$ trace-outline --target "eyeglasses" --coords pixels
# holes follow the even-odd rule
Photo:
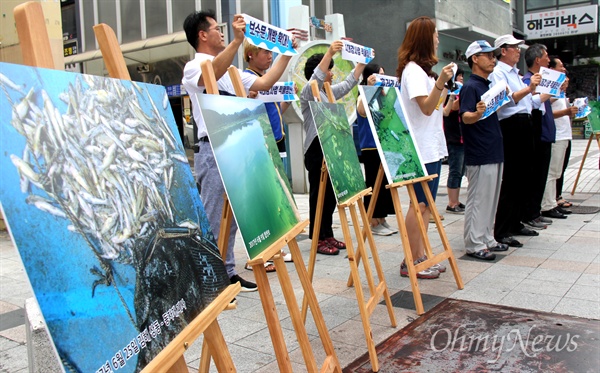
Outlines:
[[[496,58],[493,52],[489,52],[485,53],[479,53],[475,54],[475,56],[480,57],[480,56],[484,56],[488,58],[490,60],[492,60]]]
[[[519,45],[504,45],[503,48],[508,49],[517,49],[517,50],[519,49]]]

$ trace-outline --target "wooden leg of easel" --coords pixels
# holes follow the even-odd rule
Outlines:
[[[267,324],[273,345],[278,364],[279,372],[291,372],[292,370],[291,363],[285,342],[281,326],[276,309],[273,297],[266,271],[263,263],[252,265],[256,281]]]
[[[580,176],[583,169],[584,164],[591,145],[593,136],[590,136],[588,143],[581,161],[580,165],[574,184],[573,188],[570,195],[574,195]],[[600,147],[600,142],[599,145]]]
[[[229,353],[224,354],[220,352],[229,350],[228,349],[226,342],[223,336],[217,320],[215,319],[207,328],[204,333],[205,344],[211,352],[209,353],[213,358],[218,371],[219,373],[230,372],[235,372],[236,369]],[[204,371],[208,373],[208,370]]]
[[[392,327],[396,327],[397,324],[390,295],[384,275],[377,249],[376,248],[372,233],[369,229],[367,232],[367,238],[371,252],[376,271],[380,282],[377,288],[383,289],[383,295],[386,305],[390,319]],[[358,200],[359,207],[359,211],[362,217],[363,221],[368,221],[368,214],[365,210],[363,200]],[[376,296],[377,300],[374,302],[378,302],[380,297]]]
[[[304,298],[309,306],[325,352],[327,356],[327,358],[320,372],[332,372],[341,373],[341,368],[326,326],[310,279],[306,270],[297,241],[294,239],[287,244],[294,259],[294,265],[303,288],[304,292]],[[305,315],[302,321],[305,322]]]
[[[223,205],[221,222],[217,244],[218,247],[223,260],[225,262],[227,253],[231,222],[232,222],[232,212],[230,207],[229,200],[225,194],[223,195],[224,201]]]
[[[349,262],[355,290],[363,327],[372,369],[375,373],[379,371],[379,364],[370,324],[369,315],[364,299],[358,268],[352,242],[351,232],[350,231],[348,222],[344,208],[338,206],[338,211],[340,216],[341,224],[344,235]],[[364,259],[363,263],[367,263],[368,261]],[[363,240],[359,237],[357,237],[359,241]]]
[[[383,167],[380,163],[380,165],[369,203],[369,207],[367,211],[367,216],[363,228],[362,233],[363,241],[367,236],[368,228],[367,224],[371,225],[370,224],[373,215],[381,185],[383,183],[384,173]],[[349,287],[353,286],[353,282],[351,274],[350,274],[347,281],[347,286]],[[357,253],[356,260],[358,265],[360,262],[360,253]]]
[[[318,242],[320,231],[320,227],[322,219],[322,214],[324,203],[326,188],[328,180],[328,173],[324,158],[323,160],[321,170],[321,174],[319,187],[317,204],[315,214],[314,227],[310,226],[309,228],[312,232],[312,238],[308,266],[308,275],[311,282],[312,282],[314,274],[314,268],[316,264],[316,259]],[[301,313],[303,322],[306,322],[307,310],[307,301],[305,296],[303,299]]]
[[[275,265],[277,269],[277,274],[288,309],[290,313],[290,316],[299,344],[308,372],[316,372],[317,370],[316,362],[310,343],[303,320],[302,319],[298,305],[286,265],[281,255],[276,255],[274,258]]]
[[[189,370],[183,356],[181,356],[167,371],[167,373],[173,373],[188,372]]]
[[[205,373],[209,372],[210,366],[211,357],[210,352],[206,338],[205,338],[202,343],[201,357],[200,360],[198,372],[201,373]]]
[[[16,6],[13,11],[17,31],[23,57],[23,62],[25,65],[44,68],[56,69],[54,62],[44,15],[42,7],[39,2],[30,1]],[[64,68],[60,67],[61,71]]]
[[[416,312],[419,316],[424,313],[424,309],[414,267],[410,243],[407,232],[406,225],[402,210],[397,188],[392,188],[391,193],[395,211],[398,221],[398,226],[405,256],[405,261],[409,274],[409,278],[413,294],[413,298],[415,303]],[[418,204],[416,204],[416,210],[412,208],[418,215],[419,209]],[[411,203],[416,203],[416,199],[413,201],[411,196]]]

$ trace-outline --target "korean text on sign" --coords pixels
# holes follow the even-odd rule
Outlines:
[[[257,98],[258,99],[264,102],[276,102],[295,101],[299,100],[295,93],[294,83],[290,81],[291,82],[279,82],[274,85],[270,90],[266,91],[259,91]]]
[[[550,94],[554,96],[560,96],[560,88],[566,79],[566,75],[564,73],[543,67],[540,68],[540,73],[542,77],[540,83],[536,88],[536,92]]]
[[[376,81],[375,86],[392,87],[400,87],[400,84],[397,77],[380,74],[373,74],[375,77]]]
[[[486,109],[480,120],[487,118],[495,112],[501,107],[510,101],[508,87],[505,81],[500,81],[481,96],[481,100],[486,103]]]
[[[374,57],[374,51],[372,48],[366,47],[350,42],[346,40],[343,40],[342,59],[353,61],[359,63],[363,63],[368,64]]]
[[[292,43],[293,38],[291,33],[250,16],[243,14],[244,19],[246,23],[246,27],[245,36],[250,43],[258,47],[272,51],[272,52],[290,56],[297,54],[297,51],[293,48]]]

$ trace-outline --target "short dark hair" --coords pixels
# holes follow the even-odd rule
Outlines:
[[[319,53],[311,56],[307,59],[304,69],[304,73],[306,80],[310,80],[314,72],[314,71],[320,63],[324,56],[324,54],[323,53]],[[334,65],[333,58],[331,61],[330,59],[329,69],[332,69]]]
[[[470,69],[472,70],[473,64],[473,58],[472,60],[473,55],[472,55],[468,57],[467,62]],[[459,68],[458,70],[457,68],[457,77],[459,74],[459,70],[464,76],[464,72]]]
[[[183,28],[185,32],[188,43],[197,51],[199,41],[198,37],[199,31],[207,31],[210,26],[209,17],[216,21],[216,17],[215,10],[210,10],[198,11],[194,12],[188,15],[184,21]]]
[[[530,45],[525,52],[525,61],[528,68],[532,67],[534,63],[536,58],[540,58],[543,56],[543,52],[547,50],[546,46],[542,44],[536,43],[537,44]]]
[[[557,64],[557,60],[561,60],[560,59],[558,56],[554,55],[550,56],[549,55],[549,60],[550,60],[549,64],[549,68],[555,68]]]
[[[455,76],[463,75],[464,77],[464,70],[462,68],[458,67]]]

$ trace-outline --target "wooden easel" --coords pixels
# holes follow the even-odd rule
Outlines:
[[[296,238],[308,224],[308,220],[299,223],[286,234],[256,257],[247,263],[252,266],[271,339],[273,344],[278,365],[279,372],[292,372],[292,368],[276,308],[269,280],[264,266],[265,262],[273,258],[278,278],[306,366],[308,372],[332,372],[341,373],[341,368],[308,275],[302,257]],[[304,296],[308,301],[326,356],[322,366],[318,369],[314,355],[299,308],[286,265],[281,255],[281,249],[287,245],[294,259],[294,264],[304,292]],[[201,65],[204,84],[208,94],[219,94],[217,85],[211,61],[204,61]],[[224,245],[220,250],[227,250],[228,229],[232,216],[231,206],[226,198],[223,210],[219,239]],[[237,68],[231,66],[228,71],[237,96],[242,97],[246,96]],[[209,367],[203,353],[200,368]]]
[[[590,135],[590,137],[587,146],[581,161],[580,165],[574,184],[573,188],[570,195],[574,195],[583,167],[593,140],[595,138],[597,142],[599,148],[600,150],[600,132],[595,132]]]
[[[188,347],[203,333],[204,335],[202,357],[209,361],[211,355],[219,372],[234,372],[235,368],[217,320],[218,315],[224,310],[236,307],[230,303],[239,292],[241,288],[240,284],[233,284],[229,286],[166,347],[145,368],[143,372],[166,371],[173,373],[188,370],[183,354]],[[113,30],[106,24],[94,25],[94,31],[100,47],[106,67],[111,77],[126,80],[131,80],[120,48]],[[201,372],[208,371],[208,367]]]
[[[381,298],[385,300],[392,327],[397,325],[393,308],[379,257],[370,228],[370,221],[364,208],[363,197],[371,193],[371,189],[369,188],[358,193],[342,204],[337,205],[347,252],[352,280],[356,284],[361,284],[357,258],[361,256],[367,258],[364,240],[366,235],[379,283],[375,284],[373,274],[369,260],[363,260],[363,266],[368,285],[370,295],[366,303],[364,296],[362,286],[355,286],[355,291],[372,368],[375,373],[379,370],[379,365],[376,350],[369,319]],[[312,236],[312,241],[308,269],[310,280],[312,281],[316,259],[318,241],[326,188],[328,182],[328,170],[323,159],[315,219]],[[346,213],[346,207],[349,210],[357,239],[357,251],[353,249],[352,237]],[[317,82],[313,80],[310,84],[315,101],[320,101],[320,95]],[[329,84],[325,82],[324,86],[329,102],[335,103],[335,98]],[[305,321],[305,312],[306,298],[303,302],[302,316]],[[362,230],[358,214],[360,214],[364,228]]]

